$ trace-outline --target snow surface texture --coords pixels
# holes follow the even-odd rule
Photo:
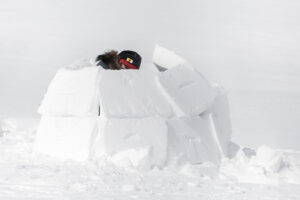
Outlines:
[[[87,116],[98,116],[97,87],[97,80],[99,68],[95,66],[91,67],[75,68],[79,70],[70,70],[70,68],[60,68],[56,75],[49,85],[47,93],[39,109],[39,113],[43,115],[50,116],[76,116],[80,117]],[[78,65],[72,64],[73,67]]]
[[[90,142],[92,138],[94,132],[97,131],[97,123],[96,118],[90,117],[84,117],[80,118],[72,117],[55,117],[43,116],[41,119],[35,144],[35,148],[41,152],[47,153],[57,157],[64,158],[79,160],[85,160],[89,158],[90,152]]]
[[[267,147],[261,147],[256,151],[242,147],[236,156],[221,163],[221,172],[219,176],[217,165],[210,163],[204,163],[196,165],[187,164],[183,165],[171,165],[160,170],[156,168],[145,171],[136,170],[132,167],[117,167],[110,162],[77,162],[69,160],[61,160],[32,152],[38,123],[38,119],[7,119],[0,123],[5,135],[0,138],[0,199],[6,200],[17,199],[68,199],[72,200],[87,199],[104,199],[111,200],[144,199],[148,200],[157,199],[185,199],[194,200],[205,199],[218,200],[223,199],[268,200],[272,199],[285,200],[300,200],[300,182],[299,178],[300,162],[300,152],[275,150]],[[267,184],[239,183],[244,182],[269,183]],[[145,151],[140,150],[141,158]],[[298,184],[287,184],[289,182]],[[244,156],[240,156],[242,151]],[[252,179],[254,174],[256,179]]]
[[[221,88],[205,79],[200,73],[186,64],[184,60],[171,51],[157,45],[154,52],[154,63],[166,69],[163,73],[157,70],[154,65],[146,67],[142,70],[121,70],[117,71],[107,70],[91,65],[89,61],[81,60],[67,68],[60,69],[50,84],[39,111],[42,117],[37,133],[37,138],[35,144],[35,150],[55,157],[66,158],[82,161],[90,159],[100,160],[105,159],[122,166],[132,166],[143,169],[150,169],[156,166],[160,168],[173,163],[183,164],[187,163],[202,163],[208,161],[218,164],[223,157],[229,154],[228,148],[230,143],[231,131],[228,104],[225,92]]]
[[[285,182],[296,184],[300,184],[300,159],[299,154],[293,157],[289,157],[287,152],[276,150],[266,146],[261,146],[256,151],[246,148],[240,149],[236,156],[232,159],[225,159],[222,164],[220,170],[220,175],[227,178],[231,178],[236,179],[240,182],[257,183],[271,184],[275,184]]]

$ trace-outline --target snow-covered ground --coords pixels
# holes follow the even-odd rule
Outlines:
[[[219,173],[219,168],[209,162],[198,165],[169,166],[162,169],[155,168],[149,171],[141,171],[130,168],[121,168],[105,161],[79,162],[68,160],[61,160],[32,152],[38,119],[7,119],[2,123],[3,135],[0,139],[0,200],[33,199],[127,199],[223,199],[267,200],[271,199],[298,200],[300,196],[300,152],[273,150],[263,146],[256,152],[250,149],[245,149],[230,160],[225,160],[222,167],[222,173]],[[278,158],[276,152],[286,155],[284,160]],[[284,171],[292,173],[292,178],[284,175]],[[254,174],[254,180],[258,183],[250,183]],[[249,162],[251,156],[257,157]],[[299,184],[287,183],[291,181]],[[260,157],[253,154],[259,154],[260,150]]]

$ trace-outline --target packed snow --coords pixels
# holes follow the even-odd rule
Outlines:
[[[38,119],[7,119],[1,123],[4,135],[0,137],[0,199],[6,200],[19,199],[91,199],[123,199],[195,199],[230,200],[234,199],[257,200],[282,199],[287,200],[298,200],[300,196],[300,183],[299,179],[300,159],[300,152],[277,150],[265,146],[255,150],[247,148],[241,148],[236,155],[223,161],[220,167],[210,162],[199,164],[186,164],[182,165],[174,164],[161,169],[155,168],[149,170],[137,169],[123,161],[123,166],[117,166],[109,159],[104,160],[79,162],[65,159],[59,159],[41,154],[34,153],[33,148],[36,135],[36,131],[39,121]],[[137,162],[147,151],[140,149],[135,153]],[[117,156],[113,159],[125,158],[123,155]],[[123,154],[130,153],[126,150]]]
[[[97,83],[98,71],[99,67],[93,66],[95,67],[85,67],[79,70],[73,70],[62,68],[60,69],[50,84],[45,98],[39,109],[39,113],[43,115],[50,116],[94,116],[98,115],[97,100],[97,91],[96,87]]]

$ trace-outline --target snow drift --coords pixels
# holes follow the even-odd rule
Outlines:
[[[279,150],[273,149],[267,146],[261,146],[255,151],[251,149],[247,148],[242,148],[237,152],[236,156],[231,159],[224,159],[220,167],[220,176],[225,179],[232,179],[241,182],[261,184],[270,184],[287,183],[300,184],[300,175],[299,160],[300,156],[299,152],[292,151],[286,152]]]
[[[208,161],[218,164],[223,157],[228,155],[228,150],[231,134],[231,126],[227,98],[223,89],[205,79],[197,70],[192,67],[182,58],[164,48],[157,45],[154,52],[153,61],[155,65],[148,65],[139,70],[122,70],[116,71],[104,70],[92,64],[82,61],[67,68],[60,69],[52,81],[41,105],[39,111],[42,117],[37,133],[35,144],[35,150],[49,155],[67,159],[81,160],[94,159],[105,159],[118,165],[141,168],[162,167],[171,163],[200,163]],[[82,68],[80,63],[85,63]]]

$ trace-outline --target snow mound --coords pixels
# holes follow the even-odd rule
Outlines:
[[[12,133],[21,132],[31,132],[36,131],[38,122],[39,120],[35,118],[6,118],[8,119],[4,119],[3,122],[0,123],[0,136],[8,135]]]
[[[148,169],[155,167],[162,167],[173,164],[198,163],[210,162],[219,164],[222,158],[228,156],[228,151],[231,135],[231,126],[227,98],[223,89],[205,79],[197,70],[192,68],[181,58],[164,48],[157,46],[154,53],[154,62],[167,70],[160,71],[153,65],[149,65],[141,70],[103,70],[96,66],[89,66],[85,61],[79,62],[79,66],[87,66],[75,70],[65,69],[60,69],[50,84],[39,111],[42,117],[37,133],[37,137],[34,150],[53,156],[67,159],[80,160],[107,160],[119,166],[129,166],[137,168]]]
[[[297,163],[290,158],[289,154],[271,148],[266,146],[261,146],[256,151],[250,150],[246,148],[239,150],[237,154],[234,158],[223,161],[220,168],[220,173],[223,178],[229,178],[238,180],[240,182],[256,183],[265,184],[276,184],[282,182],[300,184],[300,169]],[[294,158],[295,154],[291,157]]]

